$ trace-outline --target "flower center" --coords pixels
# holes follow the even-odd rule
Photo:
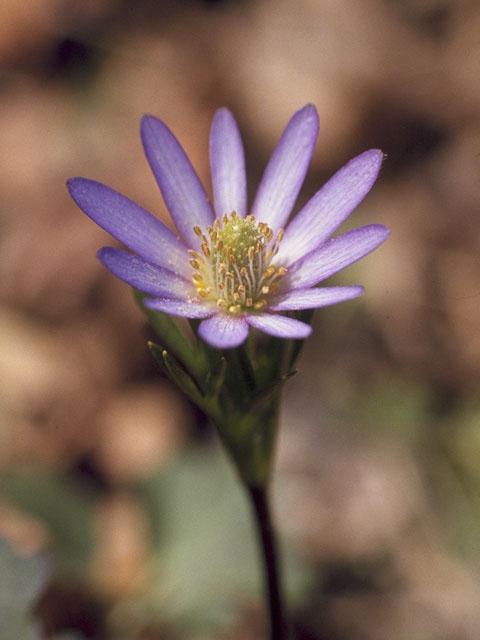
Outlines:
[[[242,219],[233,211],[230,216],[224,215],[221,221],[216,218],[213,228],[209,226],[205,234],[199,226],[194,226],[194,231],[202,240],[202,253],[190,250],[191,258],[190,263],[194,270],[193,281],[200,296],[214,302],[231,314],[237,314],[245,310],[259,310],[267,304],[267,296],[278,289],[280,279],[288,272],[284,266],[277,267],[271,264],[277,252],[284,233],[283,228],[278,231],[275,238],[272,230],[265,223],[257,222],[251,214]]]

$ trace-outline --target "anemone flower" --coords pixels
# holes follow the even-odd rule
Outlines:
[[[219,109],[214,116],[210,137],[210,161],[213,191],[213,207],[190,161],[174,135],[163,122],[151,115],[144,116],[141,123],[141,136],[145,153],[178,233],[172,231],[158,219],[134,202],[101,183],[83,178],[73,178],[67,182],[70,194],[84,212],[131,251],[106,246],[98,252],[99,259],[114,275],[148,295],[144,305],[155,311],[201,320],[197,331],[204,341],[217,348],[233,348],[244,342],[251,327],[280,338],[304,339],[312,332],[309,325],[283,313],[332,305],[362,295],[361,286],[317,286],[329,277],[370,253],[386,239],[390,231],[382,225],[370,224],[330,238],[372,187],[381,166],[382,152],[375,149],[361,153],[336,173],[287,224],[307,171],[318,133],[318,116],[314,105],[307,105],[292,116],[267,165],[252,205],[248,208],[244,149],[235,119],[227,108]]]

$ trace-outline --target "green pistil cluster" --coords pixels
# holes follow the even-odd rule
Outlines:
[[[214,301],[218,307],[224,308],[228,313],[237,314],[245,310],[251,311],[262,309],[267,303],[267,297],[278,289],[279,281],[287,272],[286,267],[274,267],[271,263],[277,252],[285,230],[280,229],[273,240],[273,232],[264,222],[257,223],[251,214],[242,219],[233,211],[230,216],[224,215],[221,221],[216,219],[213,227],[208,226],[206,234],[198,226],[194,227],[194,232],[202,241],[201,247],[202,253],[190,250],[191,258],[190,263],[194,270],[193,281],[200,296],[205,299]]]

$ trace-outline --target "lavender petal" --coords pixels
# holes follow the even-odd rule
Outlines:
[[[194,287],[190,282],[170,271],[145,261],[140,257],[123,250],[109,247],[105,247],[96,253],[101,262],[117,277],[143,292],[153,296],[173,298],[184,300],[194,294]]]
[[[373,185],[378,175],[383,157],[381,150],[372,149],[354,158],[334,175],[313,197],[293,219],[288,225],[277,257],[286,263],[303,256],[315,249],[325,242],[347,218],[367,194]]]
[[[191,274],[187,249],[179,238],[159,220],[140,206],[109,187],[93,180],[78,177],[68,180],[67,186],[71,196],[76,203],[90,218],[114,237],[148,261],[187,277]]]
[[[372,224],[350,231],[331,240],[296,263],[289,270],[289,279],[291,288],[307,288],[320,282],[364,257],[378,247],[390,235],[390,230],[382,225]]]
[[[286,127],[272,155],[263,175],[251,212],[258,220],[266,223],[275,230],[284,225],[290,214],[304,180],[317,138],[319,125],[317,111],[313,105],[307,105],[293,115]]]
[[[163,298],[154,298],[150,299],[145,299],[144,302],[145,306],[153,310],[162,312],[171,315],[180,316],[188,318],[205,318],[211,315],[215,312],[212,307],[200,302],[198,302],[187,300],[179,300]]]
[[[210,164],[211,168],[214,199],[214,206],[216,215],[219,219],[225,214],[229,214],[234,211],[243,218],[247,211],[247,191],[244,150],[240,134],[234,118],[229,109],[221,108],[215,114],[212,124],[210,138]]]
[[[359,296],[365,292],[362,286],[339,286],[337,287],[330,287],[303,289],[298,289],[278,297],[274,303],[269,305],[269,310],[280,311],[285,311],[318,308],[339,303]]]
[[[249,325],[262,331],[270,335],[281,338],[290,339],[302,339],[306,338],[311,334],[312,330],[311,326],[305,323],[295,319],[280,315],[263,313],[265,314],[261,314],[248,316],[246,319]]]
[[[221,313],[218,313],[205,320],[199,325],[198,332],[204,341],[217,348],[231,348],[236,347],[243,343],[247,337],[248,333],[248,323],[241,317],[236,317]]]
[[[141,135],[145,153],[176,227],[186,242],[190,247],[197,248],[201,242],[193,230],[193,226],[198,226],[204,230],[213,223],[214,215],[206,193],[186,154],[173,134],[165,124],[153,116],[147,115],[142,118],[141,127]]]

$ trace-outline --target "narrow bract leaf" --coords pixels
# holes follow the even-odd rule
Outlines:
[[[222,356],[218,363],[216,367],[210,370],[207,375],[206,386],[206,397],[210,399],[216,399],[219,394],[225,379],[225,375],[227,370],[227,363],[226,358]]]
[[[161,355],[165,367],[171,380],[196,404],[202,409],[204,406],[204,399],[200,390],[193,379],[182,367],[174,357],[165,350],[162,350]],[[158,346],[152,344],[150,347],[152,351],[157,351],[156,355],[155,356],[158,361]]]
[[[273,399],[274,394],[279,393],[285,383],[297,373],[297,369],[292,371],[273,381],[255,392],[251,397],[249,407],[251,411],[259,411],[263,409],[269,401]]]
[[[196,380],[201,381],[205,376],[208,368],[205,356],[200,350],[196,349],[193,343],[192,338],[187,332],[182,331],[176,320],[171,316],[148,309],[143,303],[145,296],[141,291],[134,290],[135,299],[140,307],[147,317],[148,321],[160,338],[163,346],[171,353],[174,353],[178,359]]]
[[[170,379],[170,374],[166,366],[162,355],[164,350],[162,346],[152,341],[148,341],[147,344],[156,362],[159,366],[163,373]]]

